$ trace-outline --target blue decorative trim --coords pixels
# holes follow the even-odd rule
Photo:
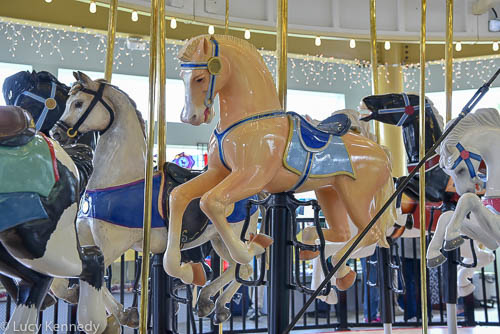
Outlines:
[[[40,199],[40,195],[33,192],[18,192],[14,193],[0,193],[0,232],[4,231],[30,221],[44,219],[48,219],[48,215]]]
[[[454,169],[459,165],[462,160],[466,163],[471,179],[472,178],[476,177],[476,173],[471,161],[471,159],[478,160],[476,161],[481,161],[482,159],[480,155],[472,152],[467,151],[460,143],[456,143],[458,144],[456,146],[460,153],[459,157],[456,159],[451,169],[453,170]],[[462,156],[463,153],[467,153],[468,157],[464,159]]]
[[[294,191],[298,189],[308,178],[311,171],[311,168],[313,160],[313,154],[312,154],[309,152],[308,154],[307,163],[306,167],[299,180],[294,187],[289,190],[290,191]]]
[[[51,92],[49,97],[48,98],[44,98],[28,91],[24,91],[20,94],[17,97],[14,103],[15,106],[18,106],[19,98],[24,95],[25,96],[29,97],[43,104],[44,104],[44,108],[41,113],[36,123],[36,130],[40,130],[41,129],[46,118],[47,114],[49,110],[46,105],[46,101],[49,99],[55,99],[55,95],[56,93],[57,87],[56,83],[52,82],[51,85]]]
[[[224,158],[223,147],[223,140],[228,133],[236,127],[245,123],[252,121],[270,118],[284,116],[287,114],[283,111],[275,111],[266,113],[254,115],[243,119],[233,124],[220,133],[214,128],[214,134],[217,140],[220,160],[225,167],[229,170],[231,170],[226,163]]]

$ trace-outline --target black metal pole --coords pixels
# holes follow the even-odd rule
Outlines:
[[[339,325],[336,330],[340,330],[344,331],[349,330],[348,325],[348,321],[347,300],[347,292],[338,290],[337,317],[338,322],[339,320]]]
[[[377,272],[380,291],[381,313],[381,318],[384,328],[392,326],[393,312],[393,307],[392,288],[391,284],[392,280],[390,275],[392,274],[391,265],[390,250],[389,248],[377,247],[377,261],[379,265],[376,267],[378,268]]]
[[[325,278],[301,309],[294,317],[291,322],[287,327],[284,333],[290,332],[303,314],[338,270],[344,264],[361,241],[391,204],[403,191],[411,180],[428,159],[434,155],[436,150],[441,143],[464,117],[470,112],[489,89],[490,86],[500,73],[500,69],[498,69],[489,81],[479,88],[478,90],[462,110],[458,117],[455,120],[445,131],[441,136],[426,153],[424,157],[401,183],[372,219],[353,242],[349,248],[344,254],[339,261]]]
[[[268,214],[271,214],[271,222],[270,231],[274,242],[271,248],[270,265],[270,269],[268,273],[268,334],[280,334],[284,332],[290,320],[290,296],[289,292],[291,260],[290,239],[291,221],[286,207],[287,203],[287,193],[272,194],[271,205],[277,206],[269,209]]]
[[[174,301],[171,297],[169,291],[171,291],[172,278],[166,274],[163,268],[163,255],[158,254],[153,256],[152,269],[152,288],[153,330],[153,334],[174,334],[174,325],[173,321],[175,317]]]
[[[447,321],[449,330],[451,331],[450,334],[456,333],[457,323],[456,313],[457,295],[458,295],[457,290],[458,290],[457,283],[457,273],[458,253],[458,249],[456,249],[451,251],[447,251],[445,255],[447,259],[446,267],[445,265],[443,271],[444,279],[446,283],[445,296],[445,301],[447,305]]]

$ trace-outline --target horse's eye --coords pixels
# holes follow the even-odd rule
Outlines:
[[[83,106],[83,102],[79,101],[78,100],[75,104],[75,108],[81,108]]]
[[[196,78],[196,82],[201,83],[199,82],[203,82],[204,79],[205,78],[201,77],[197,79]]]

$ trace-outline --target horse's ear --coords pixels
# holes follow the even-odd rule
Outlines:
[[[88,76],[82,72],[81,71],[77,71],[79,72],[74,73],[76,79],[81,82],[85,85],[89,85],[92,81],[92,79]]]
[[[209,39],[205,37],[202,39],[203,47],[203,51],[206,56],[209,53],[210,43]]]
[[[79,79],[78,72],[74,71],[73,70],[73,75],[76,80],[78,81]]]
[[[32,70],[31,74],[30,75],[32,80],[36,80],[36,76],[37,74],[35,70]]]

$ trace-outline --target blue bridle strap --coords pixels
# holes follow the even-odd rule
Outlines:
[[[397,126],[402,126],[408,118],[409,116],[413,114],[413,112],[419,110],[419,106],[411,106],[408,96],[404,93],[401,94],[402,96],[406,107],[396,108],[378,109],[379,114],[383,114],[398,113],[402,112],[404,113],[399,121],[398,120]],[[426,103],[426,108],[431,106],[429,103]]]
[[[210,65],[211,62],[215,60],[220,62],[219,58],[219,44],[213,37],[211,41],[213,45],[212,57],[206,62],[185,62],[181,63],[181,69],[189,70],[193,70],[206,69],[210,72],[209,84],[208,89],[205,98],[204,103],[207,108],[211,108],[214,102],[214,94],[216,82],[216,77],[219,73],[218,71],[216,72],[213,71]]]
[[[478,154],[467,151],[460,143],[459,144],[458,142],[456,146],[460,153],[460,155],[455,161],[451,169],[455,169],[460,163],[463,160],[466,164],[471,178],[475,178],[477,176],[471,160],[472,159],[479,161],[483,160],[482,159],[480,155]]]
[[[15,106],[18,106],[19,100],[21,96],[26,96],[43,104],[44,104],[44,108],[41,113],[36,123],[36,130],[39,131],[42,127],[44,123],[49,110],[48,104],[48,100],[50,99],[55,102],[55,96],[57,88],[56,83],[52,82],[51,85],[51,92],[48,98],[44,98],[28,91],[24,91],[18,95],[14,103]],[[56,104],[50,110],[54,109],[58,105]]]
[[[233,124],[220,133],[214,128],[214,134],[217,140],[218,146],[219,156],[220,160],[225,167],[229,170],[231,170],[229,166],[225,163],[223,148],[223,141],[226,135],[232,130],[236,127],[245,123],[258,120],[277,117],[284,116],[287,114],[283,111],[272,111],[274,112],[269,112],[255,115],[245,118]]]

